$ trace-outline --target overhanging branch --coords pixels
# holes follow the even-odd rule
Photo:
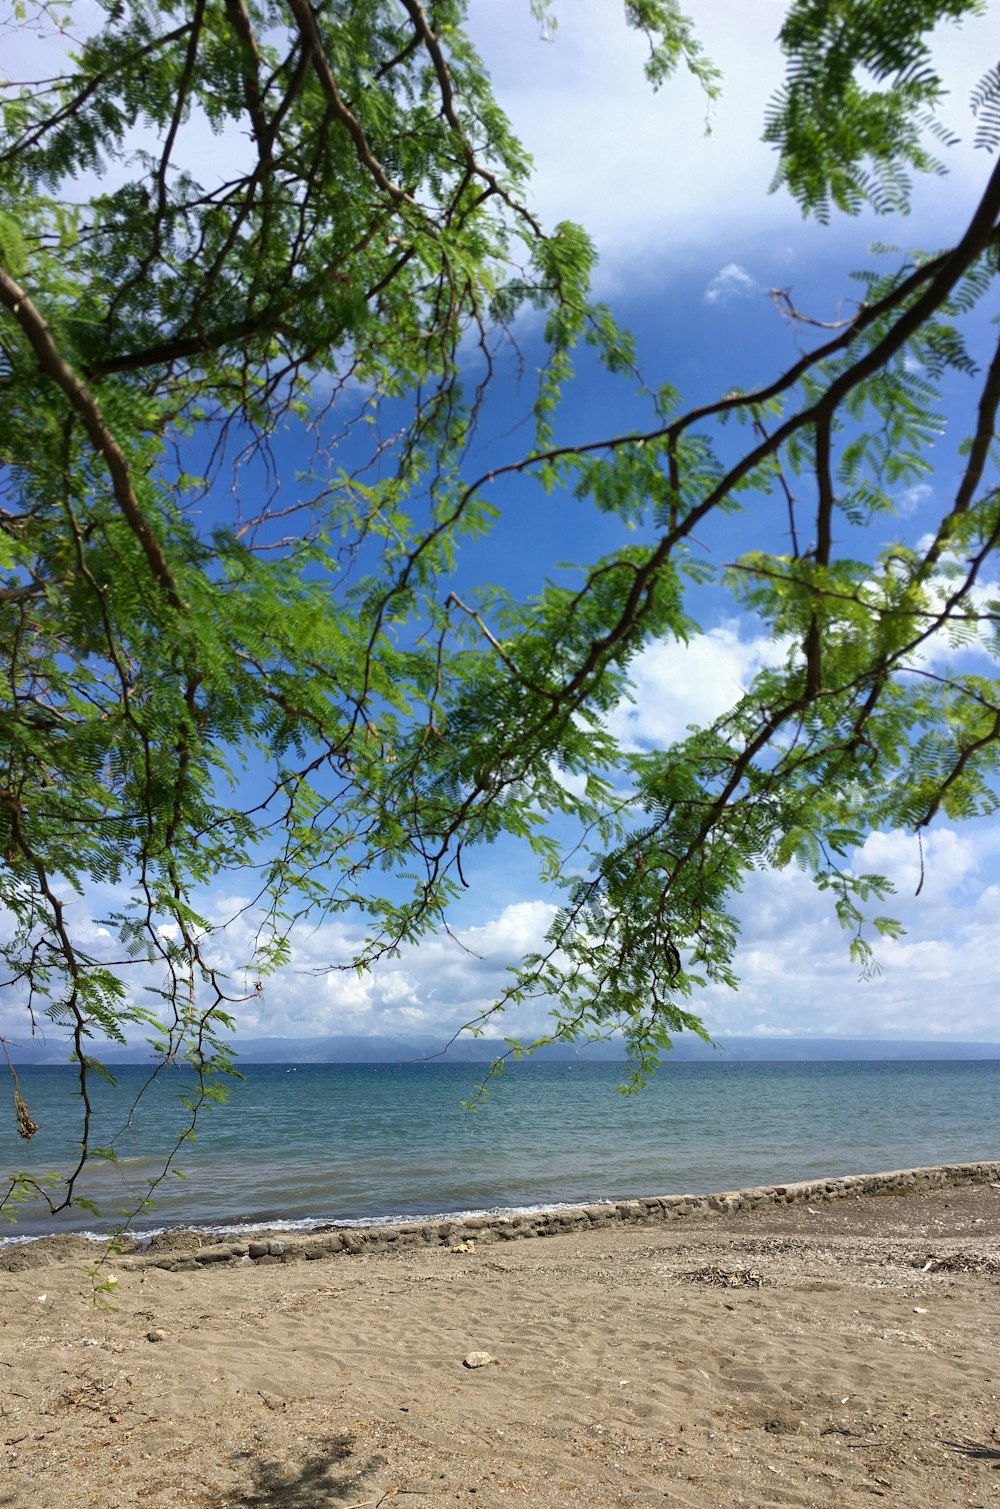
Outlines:
[[[23,289],[0,266],[0,301],[17,321],[33,349],[41,369],[61,390],[80,417],[90,441],[105,463],[111,478],[113,493],[122,514],[141,546],[153,575],[162,584],[173,608],[183,609],[176,583],[160,543],[144,515],[133,489],[128,462],[107,425],[95,398],[62,357],[44,318]]]

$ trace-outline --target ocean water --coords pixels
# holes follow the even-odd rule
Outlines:
[[[623,1066],[610,1063],[515,1064],[495,1081],[485,1106],[471,1114],[462,1105],[479,1083],[479,1066],[466,1064],[247,1065],[225,1106],[204,1112],[194,1141],[185,1142],[175,1159],[184,1179],[169,1174],[155,1190],[155,1209],[139,1213],[132,1229],[147,1232],[181,1224],[236,1229],[256,1224],[362,1223],[459,1213],[527,1209],[656,1194],[705,1191],[1000,1156],[1000,1061],[971,1062],[729,1063],[667,1064],[638,1097],[617,1094]],[[81,1181],[80,1192],[98,1203],[102,1219],[78,1210],[53,1218],[33,1207],[0,1237],[30,1237],[56,1231],[106,1230],[144,1198],[185,1122],[181,1097],[192,1090],[189,1074],[172,1070],[147,1089],[130,1118],[130,1110],[148,1075],[141,1065],[119,1067],[116,1085],[95,1084],[96,1144],[115,1138],[118,1165],[95,1164]],[[68,1167],[79,1132],[73,1117],[73,1070],[31,1066],[21,1072],[21,1089],[40,1130],[29,1143],[17,1138],[11,1113],[0,1116],[0,1169],[21,1168],[38,1175]]]

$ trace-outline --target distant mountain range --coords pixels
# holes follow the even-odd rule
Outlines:
[[[1000,1043],[844,1039],[825,1037],[779,1037],[734,1036],[720,1039],[715,1049],[689,1033],[677,1036],[668,1062],[702,1062],[964,1060],[1000,1059]],[[443,1054],[441,1042],[430,1039],[331,1035],[302,1038],[281,1037],[246,1039],[235,1046],[240,1063],[383,1063],[435,1059],[454,1063],[490,1062],[504,1044],[484,1039],[466,1039],[455,1042]],[[541,1050],[533,1057],[542,1062],[622,1062],[626,1057],[623,1043],[619,1041],[583,1044],[578,1047],[557,1045]],[[23,1044],[11,1043],[11,1055],[15,1064],[65,1064],[68,1050],[61,1044],[32,1041]],[[136,1047],[93,1045],[94,1055],[110,1062],[140,1062],[147,1056]]]

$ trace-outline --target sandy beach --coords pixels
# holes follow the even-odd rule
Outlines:
[[[1000,1505],[1000,1186],[985,1184],[644,1226],[614,1226],[534,1240],[369,1251],[310,1262],[222,1263],[175,1271],[122,1255],[101,1271],[116,1282],[96,1300],[86,1267],[95,1250],[67,1237],[0,1252],[0,1505],[29,1509],[107,1509],[111,1506],[416,1509],[437,1505],[638,1506],[960,1506]]]

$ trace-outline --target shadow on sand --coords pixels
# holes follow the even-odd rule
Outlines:
[[[356,1458],[353,1437],[345,1434],[324,1439],[297,1465],[260,1458],[248,1452],[241,1452],[233,1458],[234,1463],[252,1476],[254,1485],[219,1499],[218,1509],[321,1509],[329,1509],[337,1504],[376,1506],[390,1503],[398,1490],[366,1488],[366,1481],[385,1464],[385,1459],[377,1454],[362,1462]]]
[[[944,1440],[941,1444],[971,1459],[979,1460],[990,1463],[996,1469],[1000,1469],[1000,1447],[969,1441]]]

